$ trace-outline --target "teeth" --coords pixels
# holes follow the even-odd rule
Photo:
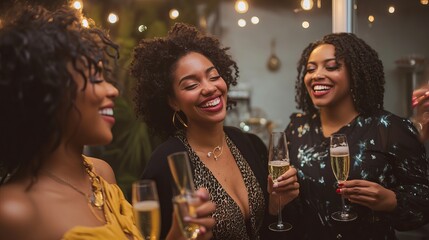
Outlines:
[[[331,89],[331,87],[324,85],[315,85],[313,88],[314,91],[320,91],[327,90]]]
[[[112,116],[113,116],[113,109],[111,108],[106,108],[99,110],[99,112],[101,115]]]
[[[203,105],[201,107],[205,108],[206,107],[212,107],[218,105],[220,103],[220,99],[219,97],[217,98],[207,102]]]

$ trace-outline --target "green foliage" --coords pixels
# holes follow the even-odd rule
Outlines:
[[[148,38],[161,37],[166,35],[168,28],[176,22],[185,22],[193,25],[198,26],[199,20],[197,5],[197,0],[185,0],[181,1],[174,1],[175,7],[169,3],[156,1],[142,2],[136,2],[116,5],[109,1],[94,1],[86,9],[88,17],[92,18],[96,21],[102,21],[103,16],[107,16],[107,12],[102,12],[109,9],[108,4],[112,4],[120,8],[115,10],[119,15],[119,21],[116,25],[112,26],[101,23],[96,25],[104,25],[110,28],[110,32],[113,38],[120,46],[120,58],[114,75],[118,79],[121,95],[116,99],[114,111],[116,122],[112,129],[113,135],[113,140],[109,145],[101,147],[92,147],[89,149],[90,155],[106,160],[112,167],[115,173],[118,184],[129,201],[131,198],[131,186],[133,181],[139,179],[147,163],[154,148],[159,144],[161,140],[155,137],[150,136],[146,124],[137,118],[134,112],[132,102],[134,81],[129,74],[129,67],[132,60],[133,49],[142,38]],[[209,0],[205,5],[201,13],[206,16],[216,9],[219,3],[219,0]],[[174,7],[180,11],[179,19],[173,20],[168,19],[168,12],[171,7]],[[147,30],[143,32],[138,32],[137,29],[141,24],[147,26]]]

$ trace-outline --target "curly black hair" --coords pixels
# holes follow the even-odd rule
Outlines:
[[[335,55],[336,61],[344,60],[345,65],[349,72],[350,86],[355,107],[358,112],[364,115],[368,115],[379,109],[383,109],[384,87],[385,80],[383,66],[382,62],[379,58],[378,53],[363,40],[359,38],[353,33],[333,33],[325,36],[320,40],[309,44],[303,51],[297,67],[298,74],[295,87],[296,91],[295,99],[297,104],[297,108],[306,113],[313,114],[317,111],[307,91],[303,80],[307,70],[306,68],[308,61],[310,55],[315,48],[323,44],[332,44],[335,48]]]
[[[95,27],[86,28],[81,25],[82,17],[81,13],[67,6],[63,6],[51,12],[40,6],[31,6],[23,4],[10,9],[2,18],[2,25],[0,29],[0,111],[2,116],[0,120],[0,168],[3,168],[3,175],[9,173],[29,172],[36,176],[43,157],[58,147],[62,132],[62,123],[57,116],[65,111],[77,110],[74,104],[77,91],[86,89],[87,84],[93,83],[93,76],[86,77],[81,63],[85,63],[85,68],[93,69],[97,72],[111,70],[108,66],[115,62],[118,57],[118,45],[112,42],[106,32]],[[85,83],[83,89],[78,89],[76,83],[67,67],[70,62],[78,73],[82,75]],[[103,62],[103,69],[98,63]]]
[[[134,99],[136,112],[147,124],[152,134],[164,137],[173,135],[179,125],[174,126],[172,123],[172,117],[174,110],[168,105],[168,97],[173,94],[172,81],[177,61],[182,57],[192,52],[196,52],[201,54],[208,58],[214,65],[226,83],[229,89],[230,85],[236,85],[239,73],[237,64],[227,52],[228,48],[222,48],[219,40],[214,37],[206,35],[199,31],[194,27],[181,23],[176,23],[168,33],[167,37],[151,39],[143,39],[134,50],[134,56],[131,66],[131,74],[136,80],[136,87]],[[181,114],[182,119],[185,116]]]

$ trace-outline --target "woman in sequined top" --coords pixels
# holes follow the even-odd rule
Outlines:
[[[298,237],[304,239],[395,239],[395,230],[409,230],[424,225],[428,220],[429,192],[427,168],[428,164],[424,148],[418,137],[418,132],[410,121],[383,110],[384,80],[383,66],[376,51],[352,33],[337,33],[328,35],[305,48],[299,61],[296,88],[297,92],[296,99],[298,106],[303,112],[292,114],[286,130],[290,152],[291,164],[297,168],[300,186],[300,197],[294,206],[298,216],[294,226],[299,230]],[[341,133],[347,136],[350,151],[351,165],[348,180],[338,186],[330,165],[329,138],[333,133]],[[341,209],[341,195],[345,197],[351,208],[359,215],[356,220],[348,222],[339,222],[332,219],[330,214]]]
[[[243,133],[239,129],[223,126],[227,105],[227,92],[231,84],[235,85],[238,75],[238,68],[227,52],[228,48],[223,48],[216,38],[201,33],[194,27],[179,23],[173,26],[166,37],[149,40],[144,38],[135,50],[132,68],[132,73],[137,80],[136,96],[135,100],[137,111],[156,134],[169,138],[154,151],[143,173],[143,178],[154,179],[157,184],[161,201],[162,229],[161,237],[165,236],[171,224],[172,204],[172,188],[173,182],[167,162],[168,154],[180,151],[187,151],[192,166],[195,186],[207,188],[216,207],[213,217],[217,220],[213,230],[214,239],[223,240],[233,239],[252,240],[260,239],[264,232],[268,232],[267,224],[275,219],[268,220],[269,213],[276,214],[278,196],[282,194],[283,206],[297,196],[296,172],[293,168],[282,175],[282,179],[275,188],[276,194],[268,194],[267,185],[272,193],[272,180],[268,182],[267,151],[262,141],[255,136]]]
[[[95,27],[87,28],[81,25],[82,16],[80,12],[67,6],[50,11],[40,6],[31,6],[16,4],[3,15],[0,30],[0,154],[0,239],[5,240],[52,240],[63,239],[67,240],[126,239],[140,240],[144,238],[139,231],[131,204],[127,202],[115,179],[113,171],[107,163],[99,159],[82,156],[84,145],[100,145],[109,143],[113,138],[111,129],[115,121],[113,113],[114,100],[118,95],[118,91],[111,83],[109,76],[111,65],[118,57],[118,47],[103,30]],[[209,202],[207,192],[201,192],[201,199],[206,201],[197,211],[201,217],[195,220],[203,225],[211,227],[215,221],[208,216],[214,209],[214,204]],[[169,239],[184,239],[177,224],[172,229]],[[210,239],[211,232],[207,230],[206,239]]]

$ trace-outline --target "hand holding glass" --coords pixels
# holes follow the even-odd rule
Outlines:
[[[137,220],[137,224],[145,240],[158,240],[160,235],[160,211],[158,197],[155,182],[151,180],[141,180],[133,183],[132,186],[132,199],[133,207]]]
[[[200,226],[198,224],[186,222],[184,219],[188,217],[192,218],[196,217],[196,208],[201,204],[199,197],[195,193],[195,188],[194,186],[190,164],[187,153],[185,152],[177,152],[179,153],[174,153],[168,156],[168,161],[170,169],[175,185],[174,191],[176,191],[177,195],[173,197],[172,202],[173,200],[174,208],[178,222],[184,236],[189,240],[197,238],[200,230]]]
[[[269,144],[269,154],[268,165],[269,173],[272,179],[275,184],[277,182],[277,178],[283,174],[289,169],[290,165],[288,152],[287,145],[286,136],[284,132],[272,132]],[[280,232],[285,231],[289,231],[293,226],[289,223],[282,221],[281,206],[281,198],[279,194],[278,219],[278,221],[269,225],[269,230]]]
[[[347,180],[349,173],[350,165],[350,161],[349,150],[346,135],[342,134],[333,134],[330,139],[330,150],[331,164],[332,170],[339,184],[340,183]],[[357,214],[349,211],[349,207],[345,203],[344,197],[342,195],[341,199],[342,203],[342,210],[337,212],[332,213],[331,216],[334,220],[346,222],[344,221],[352,221],[357,218]]]

